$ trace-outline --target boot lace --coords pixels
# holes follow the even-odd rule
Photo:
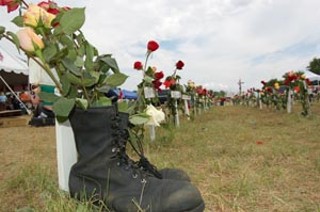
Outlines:
[[[128,129],[121,129],[121,134],[123,145],[123,147],[125,150],[127,141],[128,141],[132,148],[139,157],[140,157],[139,161],[136,162],[129,158],[129,160],[142,170],[160,179],[162,179],[162,175],[161,174],[157,169],[157,167],[151,164],[144,154],[143,144],[139,136],[133,133],[133,136],[135,136],[136,145],[134,145],[132,140],[130,138]]]
[[[119,124],[120,118],[116,115],[115,120],[113,127],[115,131],[114,132],[115,139],[114,144],[114,148],[113,146],[112,152],[115,153],[115,157],[118,159],[117,166],[122,166],[126,170],[131,171],[132,175],[133,178],[137,178],[139,175],[144,179],[146,176],[139,168],[134,161],[130,159],[126,152],[125,140],[123,135],[123,131],[119,126]]]

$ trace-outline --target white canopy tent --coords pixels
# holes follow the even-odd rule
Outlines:
[[[0,46],[0,75],[3,80],[0,80],[0,90],[4,90],[8,87],[4,84],[7,84],[12,88],[17,85],[27,85],[28,83],[28,72],[29,74],[27,63],[9,53]]]
[[[28,85],[28,78],[29,70],[27,64],[20,59],[12,55],[9,52],[5,51],[0,45],[0,91],[2,91],[9,90],[20,102],[25,108],[29,115],[31,112],[21,101],[17,95],[13,90],[15,86],[20,85],[22,85],[20,87]]]
[[[311,81],[316,81],[314,80],[320,81],[320,75],[315,74],[309,71],[305,71],[305,74],[306,78],[307,78]]]

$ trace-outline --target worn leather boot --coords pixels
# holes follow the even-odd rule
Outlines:
[[[190,177],[187,174],[187,173],[180,169],[172,168],[166,168],[158,170],[157,169],[155,165],[151,164],[148,160],[144,155],[143,148],[141,144],[139,145],[140,149],[138,149],[131,143],[128,130],[129,128],[129,114],[127,113],[119,112],[120,122],[119,126],[121,130],[121,140],[120,140],[123,150],[126,151],[126,146],[128,142],[128,140],[134,150],[138,155],[140,159],[136,164],[143,170],[147,172],[160,179],[168,179],[179,180],[190,181]]]
[[[199,190],[189,182],[165,179],[159,179],[135,166],[128,158],[126,153],[121,146],[121,135],[119,125],[119,117],[116,109],[113,105],[109,107],[93,108],[86,110],[76,109],[70,116],[70,121],[74,134],[78,156],[78,160],[72,167],[69,179],[69,187],[71,196],[80,199],[86,199],[95,202],[102,202],[112,211],[123,212],[144,210],[145,211],[164,212],[203,211],[205,206]]]

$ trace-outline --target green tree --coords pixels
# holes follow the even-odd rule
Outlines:
[[[226,92],[222,90],[218,91],[213,91],[214,96],[217,97],[225,97],[226,96]]]
[[[314,58],[312,59],[314,60],[310,61],[309,66],[307,66],[307,68],[310,72],[320,75],[320,58]]]

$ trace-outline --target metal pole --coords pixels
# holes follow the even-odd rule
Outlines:
[[[17,99],[23,106],[26,110],[28,114],[29,115],[33,114],[32,113],[20,99],[16,94],[6,82],[2,77],[0,74],[0,78],[6,86],[10,91]]]

